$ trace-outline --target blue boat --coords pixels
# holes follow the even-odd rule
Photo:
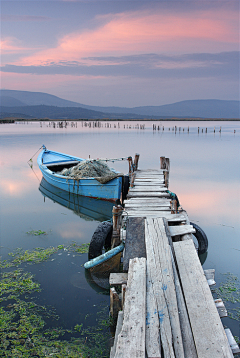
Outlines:
[[[104,183],[104,178],[88,177],[79,178],[61,174],[66,169],[70,169],[86,161],[84,159],[49,150],[43,145],[43,149],[39,155],[37,161],[40,169],[45,180],[52,185],[56,187],[71,193],[88,197],[114,202],[121,197],[123,178],[123,174],[117,172],[112,169],[112,173],[114,178]],[[89,162],[97,163],[97,161],[92,160]]]

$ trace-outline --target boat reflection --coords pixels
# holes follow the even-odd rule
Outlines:
[[[108,201],[95,199],[74,194],[68,192],[55,187],[50,184],[43,178],[42,179],[39,188],[44,197],[47,197],[53,201],[71,210],[76,214],[85,220],[93,220],[101,222],[112,218],[112,213],[113,203]]]

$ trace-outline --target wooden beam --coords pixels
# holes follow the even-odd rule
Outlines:
[[[200,262],[192,240],[186,240],[173,243],[177,262],[177,264],[186,304],[195,342],[198,358],[232,358],[232,353],[229,346],[228,341],[210,290]]]
[[[126,284],[127,282],[128,274],[126,273],[111,273],[110,272],[109,281],[110,286]]]
[[[169,230],[172,237],[174,236],[188,234],[197,232],[196,231],[192,225],[180,225],[178,226],[169,226]]]

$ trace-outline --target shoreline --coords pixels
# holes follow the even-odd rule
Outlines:
[[[128,121],[135,122],[135,121],[142,122],[156,122],[163,121],[167,122],[178,121],[187,121],[185,122],[194,121],[201,121],[205,122],[210,121],[223,121],[227,122],[234,121],[240,121],[240,118],[185,118],[187,117],[181,118],[170,118],[148,119],[113,119],[107,118],[99,119],[101,118],[93,119],[60,119],[38,118],[34,118],[28,119],[13,117],[15,118],[9,117],[11,118],[6,118],[0,119],[0,124],[10,123],[21,122],[124,122]]]

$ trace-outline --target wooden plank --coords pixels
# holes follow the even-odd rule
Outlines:
[[[141,215],[139,216],[150,215],[154,215],[155,217],[159,215],[159,217],[168,217],[174,215],[178,215],[176,214],[171,214],[171,211],[169,210],[164,211],[162,210],[156,210],[154,207],[154,210],[150,211],[152,210],[144,211],[146,212],[139,210],[134,210],[129,208],[125,210],[124,209],[123,214],[126,213],[127,213],[128,216],[135,215],[133,216],[138,216],[139,213]]]
[[[110,273],[109,279],[109,283],[111,286],[118,285],[126,284],[127,282],[128,274],[126,273]]]
[[[125,252],[123,260],[123,271],[128,271],[129,265],[129,260],[134,258],[137,257],[146,257],[145,240],[145,231],[144,229],[145,225],[144,218],[134,217],[132,217],[128,219],[127,218],[126,227],[125,251]]]
[[[140,206],[136,207],[132,206],[128,206],[126,207],[125,205],[125,209],[127,212],[134,211],[155,211],[153,210],[160,211],[167,211],[171,212],[171,210],[169,206]]]
[[[133,203],[147,203],[145,204],[154,203],[162,203],[166,202],[169,206],[171,200],[168,198],[163,197],[161,198],[150,197],[146,198],[137,197],[135,198],[130,198],[125,200],[124,203],[124,204]]]
[[[116,328],[115,333],[114,344],[112,348],[111,347],[110,358],[114,358],[116,352],[116,348],[118,336],[122,328],[123,322],[123,311],[119,311],[118,316]]]
[[[179,214],[166,214],[166,212],[162,212],[160,211],[156,213],[155,211],[153,212],[132,212],[128,213],[124,211],[123,212],[123,217],[142,217],[164,217],[166,218],[168,222],[183,222],[185,219],[186,218]],[[164,215],[162,215],[160,214],[164,213]]]
[[[166,192],[167,190],[167,188],[166,187],[154,186],[134,186],[133,188],[129,189],[129,192],[145,192],[143,193],[148,192]]]
[[[118,336],[116,347],[116,351],[115,358],[145,358],[145,343],[146,321],[146,258],[135,258],[130,261],[129,265],[128,284],[126,291],[124,310],[124,317],[122,329]]]
[[[159,316],[160,332],[162,347],[165,356],[169,358],[175,358],[175,356],[172,345],[172,335],[170,321],[168,312],[167,305],[162,288],[162,284],[161,279],[159,276],[160,268],[161,270],[159,260],[155,260],[155,251],[154,251],[152,234],[149,230],[149,226],[147,224],[147,219],[145,225],[145,238],[146,244],[147,262],[147,266],[149,278],[151,280],[154,294],[156,299],[158,316]]]
[[[206,278],[209,285],[210,286],[215,285],[216,283],[214,279],[215,273],[215,269],[206,269],[208,270],[204,270],[204,273]]]
[[[171,258],[173,270],[174,279],[176,294],[179,313],[180,324],[182,336],[184,352],[186,358],[197,358],[196,348],[195,346],[192,332],[184,299],[176,267],[175,261],[173,255],[173,246],[172,237],[171,237],[168,224],[165,218],[163,218],[164,225],[168,239],[171,250]]]
[[[239,347],[234,338],[229,328],[227,328],[226,330],[225,328],[225,333],[226,333],[229,344],[231,348],[233,354],[236,355],[234,354],[239,354],[240,352],[240,351]]]
[[[227,311],[223,302],[222,299],[215,299],[214,301],[219,314],[220,318],[226,317],[228,316]]]
[[[174,349],[176,357],[180,358],[184,358],[184,353],[178,309],[176,294],[175,289],[174,280],[171,257],[170,248],[167,237],[164,224],[162,218],[158,218],[154,219],[146,219],[146,221],[149,225],[149,230],[151,230],[153,241],[153,245],[156,257],[159,261],[160,265],[160,272],[158,273],[162,282],[162,287],[167,305],[170,321],[173,340]]]
[[[169,207],[170,209],[170,203],[165,201],[153,202],[154,203],[143,202],[137,203],[139,202],[130,202],[126,201],[124,204],[125,208],[135,208],[148,207],[152,206],[150,207]]]
[[[228,358],[232,357],[232,353],[229,347],[226,335],[214,302],[211,293],[195,248],[192,240],[186,240],[173,243],[182,286],[193,334],[198,356],[200,358]]]
[[[174,236],[188,234],[197,232],[196,231],[192,225],[180,225],[178,226],[169,226],[169,230],[172,237]]]
[[[151,275],[149,271],[149,266],[147,261],[147,298],[146,302],[147,306],[146,311],[146,350],[148,358],[161,358],[161,354],[160,333],[160,327],[159,323],[158,314],[157,302],[154,294],[152,281],[151,279]]]
[[[169,197],[169,194],[168,193],[160,192],[161,191],[155,192],[135,192],[129,191],[128,195],[127,193],[127,198],[136,197]]]

